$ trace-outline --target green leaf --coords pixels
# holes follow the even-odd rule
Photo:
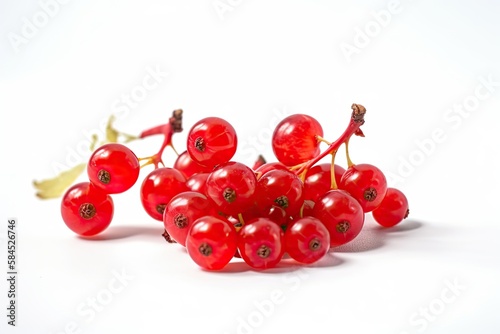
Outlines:
[[[106,141],[110,143],[114,143],[118,142],[118,138],[119,132],[113,128],[113,123],[115,119],[115,115],[111,115],[108,120],[108,122],[106,128]]]
[[[33,185],[37,191],[36,196],[41,199],[47,199],[56,198],[62,196],[65,191],[73,184],[80,174],[84,171],[86,167],[86,163],[81,163],[66,171],[60,173],[60,174],[53,178],[40,181],[33,181]]]
[[[119,131],[114,128],[113,125],[114,122],[116,117],[112,114],[109,118],[106,128],[106,142],[110,143],[114,143],[119,142],[119,136],[123,137],[123,142],[127,143],[134,140],[139,139],[139,137],[127,134]]]

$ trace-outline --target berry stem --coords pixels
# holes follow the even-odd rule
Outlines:
[[[245,222],[242,214],[240,213],[238,213],[238,220],[240,224],[239,228],[238,230],[245,225]]]
[[[344,131],[339,138],[329,145],[327,149],[320,154],[314,158],[305,163],[299,168],[295,170],[295,174],[300,176],[302,179],[310,168],[327,155],[332,153],[333,151],[337,151],[339,147],[347,141],[354,134],[363,134],[359,131],[360,126],[364,124],[364,116],[367,110],[361,105],[357,104],[353,104],[351,107],[353,111],[352,112],[350,121],[347,127]]]
[[[348,145],[349,143],[350,137],[346,140],[345,145],[345,147],[347,163],[348,167],[350,167],[354,165],[354,164],[350,158]]]
[[[141,133],[139,136],[141,139],[144,138],[155,135],[166,133],[168,132],[170,125],[171,124],[162,124],[146,130],[142,132]]]
[[[332,156],[331,167],[330,175],[331,179],[331,184],[330,188],[333,189],[338,189],[338,188],[335,175],[335,157],[337,152],[336,150],[331,153]]]
[[[178,109],[173,111],[172,116],[170,118],[168,123],[151,128],[142,132],[139,136],[141,139],[147,137],[160,134],[164,136],[164,140],[158,152],[151,156],[139,159],[139,161],[145,161],[141,168],[146,166],[152,164],[157,168],[159,167],[159,164],[164,165],[162,158],[163,153],[166,147],[169,146],[171,147],[177,156],[179,156],[179,154],[173,145],[172,140],[173,133],[182,132],[182,109]]]
[[[326,143],[327,145],[331,145],[331,142],[327,141],[327,140],[320,136],[316,136],[317,141]]]
[[[303,218],[304,217],[303,212],[304,214],[304,210],[305,202],[301,205],[299,213],[299,218]]]

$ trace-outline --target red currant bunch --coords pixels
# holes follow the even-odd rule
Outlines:
[[[63,197],[61,209],[63,220],[70,229],[81,236],[92,236],[105,230],[113,217],[113,202],[110,195],[124,192],[136,183],[141,168],[152,164],[156,168],[143,178],[140,190],[140,197],[144,211],[154,219],[163,222],[163,235],[167,241],[185,247],[189,255],[196,264],[207,270],[221,270],[232,261],[243,261],[256,271],[276,267],[284,258],[307,265],[320,261],[330,251],[355,239],[363,229],[366,215],[371,214],[376,222],[386,228],[394,226],[409,215],[408,200],[401,190],[388,187],[386,178],[380,169],[369,163],[353,164],[349,154],[349,140],[354,136],[365,137],[361,129],[366,111],[362,105],[353,104],[349,122],[342,134],[333,143],[324,139],[322,125],[310,115],[297,114],[286,117],[274,129],[271,145],[277,161],[268,163],[260,156],[252,167],[232,160],[237,148],[238,139],[235,129],[228,121],[218,117],[206,117],[194,123],[187,135],[186,150],[178,155],[171,168],[163,165],[162,154],[166,146],[172,146],[172,135],[182,130],[182,110],[175,110],[168,123],[142,132],[138,139],[160,134],[164,136],[164,143],[154,156],[138,159],[132,151],[122,144],[114,143],[103,145],[94,151],[88,163],[89,181],[73,185]],[[344,144],[347,163],[345,168],[335,163],[336,153]],[[325,163],[319,161],[331,155],[331,162]],[[321,151],[321,144],[328,145]]]

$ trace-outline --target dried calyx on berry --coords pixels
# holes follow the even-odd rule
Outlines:
[[[163,233],[162,234],[162,235],[167,242],[170,243],[176,243],[176,241],[172,239],[168,232],[165,229]]]

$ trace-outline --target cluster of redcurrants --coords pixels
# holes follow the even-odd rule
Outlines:
[[[143,179],[140,192],[143,207],[151,217],[164,223],[166,239],[186,247],[188,254],[200,266],[209,270],[221,270],[235,257],[241,257],[251,268],[262,269],[275,267],[286,254],[299,263],[310,264],[320,260],[330,249],[351,242],[362,230],[366,213],[371,212],[376,222],[385,227],[392,227],[408,216],[408,201],[402,192],[394,188],[388,188],[385,176],[377,167],[369,164],[353,164],[349,158],[348,142],[352,135],[364,136],[359,127],[364,123],[365,108],[354,103],[348,127],[335,142],[330,143],[323,139],[323,131],[319,122],[310,116],[302,114],[291,115],[280,122],[273,133],[272,146],[278,162],[259,161],[251,168],[240,162],[231,161],[237,149],[237,135],[232,125],[219,117],[207,117],[194,124],[188,133],[187,150],[178,156],[173,166],[156,168]],[[91,156],[87,169],[90,181],[75,185],[68,190],[62,199],[62,216],[68,227],[79,235],[89,236],[102,232],[110,224],[113,213],[113,203],[110,195],[127,190],[137,181],[140,169],[139,160],[132,151],[122,144],[112,143],[99,147]],[[344,169],[333,161],[341,144],[346,146],[348,168]],[[332,156],[332,163],[317,163],[328,154]],[[321,153],[319,145],[324,141],[329,147]]]

